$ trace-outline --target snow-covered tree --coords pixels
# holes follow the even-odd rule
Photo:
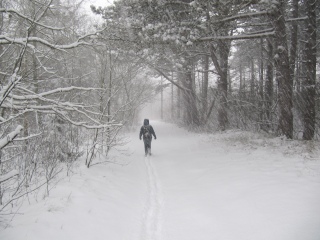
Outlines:
[[[3,208],[13,201],[44,185],[48,187],[49,183],[61,169],[61,163],[65,163],[68,167],[81,154],[79,141],[84,141],[83,135],[77,130],[80,128],[89,130],[100,129],[118,129],[121,123],[113,121],[105,121],[95,107],[96,102],[87,101],[104,89],[93,85],[94,81],[89,82],[92,76],[87,63],[90,62],[88,51],[94,45],[93,40],[102,30],[89,30],[85,28],[81,21],[83,17],[79,11],[80,2],[52,0],[30,1],[19,0],[14,2],[3,0],[0,7],[1,22],[0,37],[0,61],[1,69],[0,110],[1,114],[0,129],[4,144],[1,148],[0,173],[1,182],[0,191],[0,196]],[[23,136],[18,139],[17,135],[22,132]],[[9,145],[13,140],[19,144]]]
[[[304,98],[303,119],[304,126],[303,135],[303,139],[308,140],[312,140],[314,136],[315,132],[316,114],[316,104],[315,100],[316,94],[316,80],[317,48],[317,16],[316,18],[317,1],[303,1],[304,6],[306,10],[306,19],[304,24],[305,28],[303,32],[305,32],[305,43],[303,57],[303,74],[305,78],[303,82],[303,100]]]

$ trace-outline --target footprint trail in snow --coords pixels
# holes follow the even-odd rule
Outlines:
[[[161,220],[162,200],[162,196],[161,192],[160,183],[152,163],[152,157],[146,157],[144,158],[147,174],[148,179],[147,192],[147,196],[145,208],[143,213],[142,240],[160,240],[161,238],[162,218]]]

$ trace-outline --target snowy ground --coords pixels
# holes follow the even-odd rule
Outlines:
[[[123,156],[118,160],[127,165],[96,165],[89,169],[80,167],[78,174],[74,175],[70,180],[66,179],[50,192],[52,197],[24,206],[10,223],[0,230],[0,240],[62,240],[81,239],[122,240],[208,240],[320,240],[320,160],[319,151],[310,143],[272,139],[262,135],[231,131],[221,134],[206,135],[190,133],[173,125],[157,122],[151,122],[158,136],[157,140],[153,141],[152,156],[145,159],[143,152],[143,142],[138,140],[138,130],[131,135],[133,141],[128,145],[133,153],[129,156]]]

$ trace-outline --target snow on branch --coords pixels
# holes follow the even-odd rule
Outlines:
[[[11,170],[11,171],[3,175],[0,175],[0,183],[4,182],[20,174],[19,173],[17,170]]]
[[[122,124],[112,124],[110,123],[106,124],[92,125],[87,124],[89,123],[83,122],[76,122],[72,120],[68,117],[62,112],[56,109],[53,109],[59,116],[67,121],[73,125],[83,127],[89,129],[102,129],[115,126],[122,126]]]
[[[286,19],[286,22],[299,21],[303,21],[308,19],[308,17],[301,17],[297,18],[290,18]]]
[[[170,3],[170,5],[174,4],[179,5],[189,6],[191,4],[183,1],[172,1],[168,2],[166,1],[163,3],[169,5]]]
[[[15,143],[17,141],[23,141],[28,140],[32,138],[40,136],[42,133],[37,133],[39,134],[33,134],[26,137],[20,138],[16,138],[14,139]]]
[[[32,100],[39,99],[39,98],[55,94],[57,93],[68,92],[75,90],[86,91],[90,91],[103,90],[105,89],[97,88],[88,88],[71,86],[69,87],[62,88],[58,88],[45,92],[36,94],[36,93],[28,95],[20,96],[14,95],[10,96],[14,99],[21,100]],[[31,91],[24,88],[18,86],[17,89],[18,89],[32,93]]]
[[[43,39],[38,37],[18,38],[10,38],[4,35],[0,35],[0,44],[17,44],[25,46],[26,45],[31,48],[34,49],[35,47],[29,43],[35,42],[40,43],[50,48],[54,49],[65,50],[75,48],[82,45],[91,45],[90,43],[83,41],[79,41],[84,38],[82,37],[78,39],[78,40],[73,43],[70,44],[60,45],[53,44]]]
[[[4,148],[7,145],[14,140],[21,131],[22,131],[23,127],[20,125],[18,125],[16,129],[12,132],[10,133],[5,137],[1,139],[0,140],[0,149]]]
[[[89,33],[79,37],[75,42],[69,44],[59,45],[52,43],[48,42],[48,41],[38,37],[17,38],[11,38],[5,35],[0,35],[0,44],[17,44],[30,47],[32,49],[36,49],[34,48],[36,47],[29,43],[40,43],[50,48],[54,49],[63,50],[72,49],[82,45],[92,45],[91,43],[84,41],[84,39],[92,36],[97,35],[105,30],[107,28],[104,28],[99,30],[92,33]]]
[[[13,73],[11,77],[10,75],[9,83],[8,85],[3,87],[0,92],[0,106],[2,105],[5,100],[12,90],[18,83],[22,78],[22,77],[17,75],[17,73],[19,69],[17,68],[16,67],[14,74]]]
[[[3,122],[0,122],[0,124],[10,121],[27,112],[31,112],[33,111],[51,114],[55,114],[56,110],[68,112],[76,112],[86,117],[92,121],[94,122],[97,121],[93,119],[90,115],[102,116],[107,117],[107,115],[101,115],[101,113],[90,111],[89,111],[85,108],[89,107],[81,104],[79,105],[67,102],[59,102],[54,100],[46,99],[41,99],[41,100],[45,101],[49,101],[53,104],[41,105],[33,105],[29,103],[24,102],[20,104],[9,102],[3,104],[2,107],[5,108],[18,110],[23,112],[13,116],[8,119],[2,119]],[[80,110],[83,109],[83,111]],[[25,108],[27,107],[28,109]]]
[[[271,12],[266,11],[263,11],[259,12],[253,12],[240,14],[228,17],[215,21],[211,22],[214,23],[218,23],[231,21],[236,20],[242,19],[255,17],[258,16],[268,15]],[[298,18],[290,18],[286,20],[286,22],[297,21],[302,21],[307,19],[307,17],[302,17]]]
[[[29,21],[33,24],[35,24],[51,30],[62,30],[65,28],[59,28],[46,25],[43,24],[33,20],[33,19],[30,18],[22,14],[15,10],[11,9],[0,8],[0,13],[9,13],[14,14],[24,19]]]
[[[267,37],[274,36],[274,31],[265,33],[257,34],[245,34],[230,36],[215,36],[199,38],[198,41],[203,41],[220,40],[237,40],[248,39],[259,38],[263,38]]]
[[[47,113],[53,113],[52,110],[55,107],[59,107],[66,111],[71,110],[69,111],[74,110],[73,108],[69,107],[62,106],[57,102],[54,103],[56,104],[46,105],[36,105],[28,104],[28,106],[24,105],[26,104],[13,104],[9,102],[8,103],[4,103],[1,107],[10,109],[19,110],[25,110],[27,106],[28,108],[27,111],[23,112],[22,114],[23,114],[30,111],[42,111],[40,112],[46,111],[50,111]],[[15,115],[12,119],[11,117],[10,120],[17,117]]]
[[[262,11],[260,12],[253,12],[242,14],[236,15],[229,17],[221,19],[221,20],[215,21],[212,23],[218,23],[230,21],[246,18],[249,18],[263,15],[267,15],[269,13],[266,11]]]
[[[61,102],[57,100],[53,99],[46,98],[46,96],[56,94],[63,92],[68,92],[74,90],[88,91],[97,90],[101,91],[105,89],[97,88],[88,88],[78,87],[70,86],[72,87],[60,88],[55,89],[43,93],[37,94],[29,90],[22,87],[17,87],[17,89],[22,91],[22,95],[11,94],[9,95],[10,99],[1,106],[5,107],[18,110],[25,110],[26,106],[28,106],[28,111],[36,111],[41,110],[54,111],[54,109],[65,111],[74,111],[79,113],[84,116],[91,121],[99,125],[101,124],[96,120],[91,117],[92,114],[101,116],[101,113],[90,112],[86,110],[86,106],[80,103],[66,102]],[[36,105],[36,102],[33,102],[33,100],[40,100],[44,102],[51,103],[46,105],[42,104],[43,105]],[[29,95],[24,94],[27,92]]]

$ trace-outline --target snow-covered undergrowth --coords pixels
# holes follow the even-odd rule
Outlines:
[[[260,147],[269,148],[274,151],[280,152],[286,155],[295,154],[301,154],[308,157],[316,158],[320,151],[320,147],[319,142],[315,141],[289,140],[284,137],[275,137],[264,132],[256,133],[238,130],[229,130],[221,134],[217,133],[209,136],[209,138],[212,141],[216,140],[225,142],[231,144],[232,147],[236,147],[238,146],[241,148],[245,147],[251,149],[256,149]]]
[[[280,138],[272,138],[266,135],[239,131],[230,131],[212,134],[197,134],[186,131],[173,125],[160,122],[151,122],[159,139],[152,141],[152,157],[145,158],[143,152],[143,143],[138,140],[138,130],[130,135],[132,140],[129,145],[131,155],[115,156],[116,162],[126,164],[101,164],[88,169],[81,166],[71,180],[65,179],[52,191],[50,197],[38,202],[26,203],[11,222],[3,223],[0,232],[0,239],[49,239],[83,239],[178,240],[206,240],[210,239],[233,240],[318,240],[320,236],[320,152],[317,142],[290,141]]]
[[[320,146],[319,142],[315,141],[289,140],[284,137],[274,137],[265,133],[256,133],[237,130],[230,130],[220,134],[218,133],[207,136],[210,142],[225,142],[225,149],[230,149],[234,151],[240,150],[251,155],[257,155],[259,160],[260,159],[259,155],[268,154],[272,154],[273,157],[277,156],[284,162],[289,161],[288,164],[292,166],[298,163],[297,171],[302,172],[306,172],[307,175],[318,175],[320,178]],[[267,159],[265,163],[269,163]]]

